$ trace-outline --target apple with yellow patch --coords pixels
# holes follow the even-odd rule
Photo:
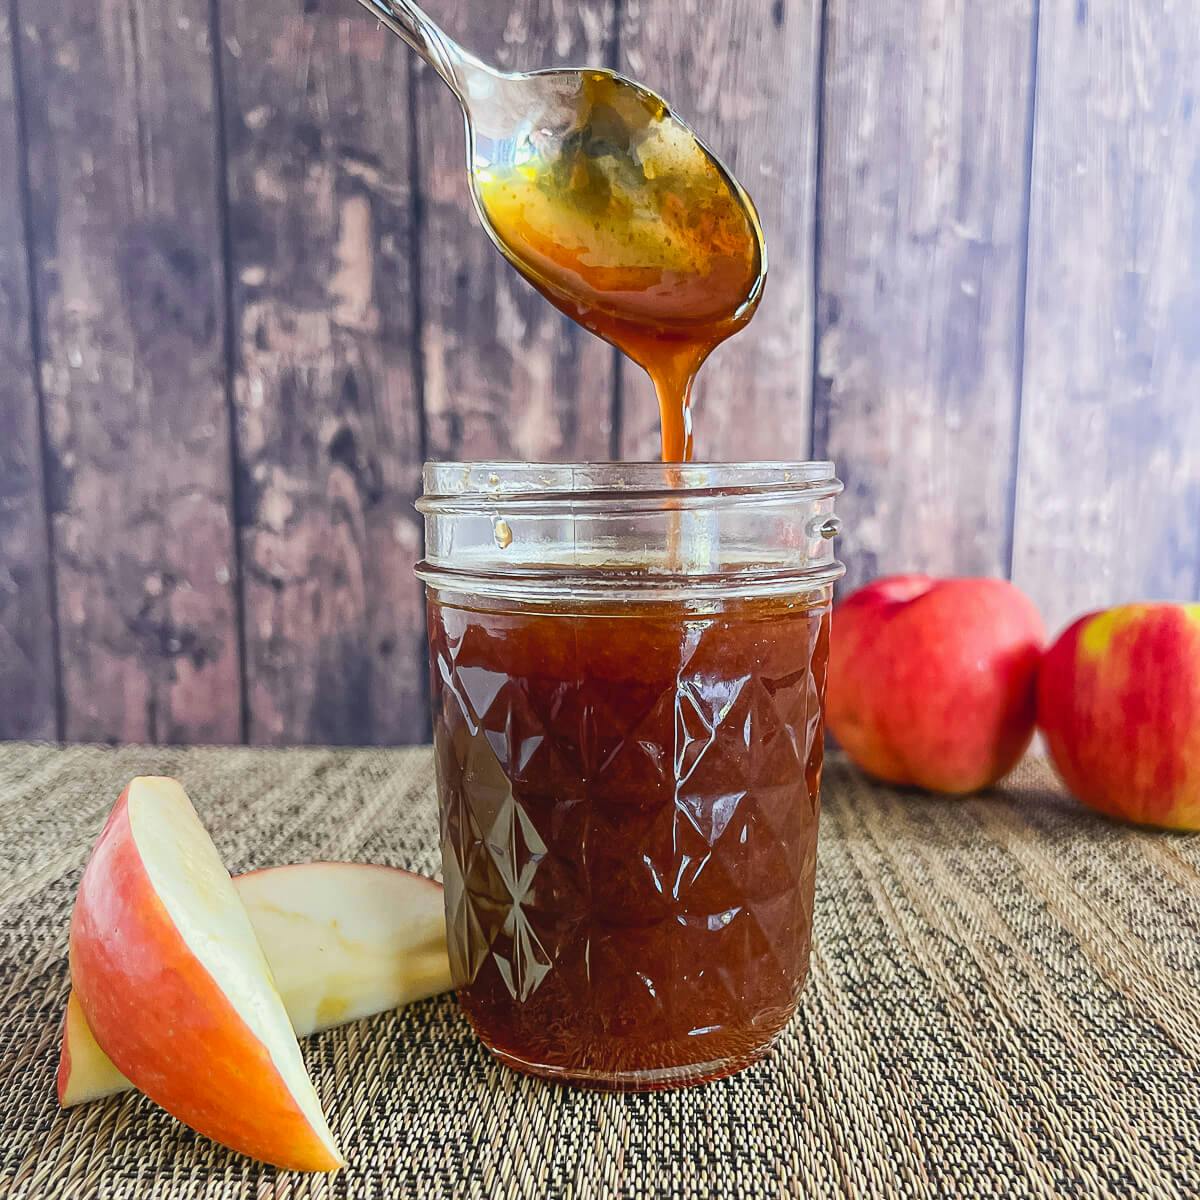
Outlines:
[[[1046,654],[1040,672],[1038,694],[1039,722],[1053,763],[1068,788],[1085,804],[1109,816],[1143,824],[1182,830],[1200,830],[1200,604],[1142,603],[1129,604],[1083,616],[1065,631]]]
[[[69,945],[71,980],[82,1013],[99,1046],[127,1079],[178,1119],[226,1146],[285,1169],[330,1171],[344,1165],[302,1058],[288,1015],[248,916],[229,875],[183,788],[172,779],[141,777],[130,782],[113,809],[84,872],[71,923]]]
[[[868,773],[886,782],[953,794],[969,793],[992,785],[1012,768],[1027,748],[1034,730],[1036,674],[1045,637],[1043,624],[1033,603],[1010,582],[988,578],[935,579],[921,574],[884,577],[856,591],[839,604],[833,615],[827,694],[827,726],[849,756]]]
[[[397,868],[353,863],[317,862],[259,870],[232,880],[263,951],[297,1037],[436,995],[451,987],[441,884]],[[77,997],[72,992],[65,1013],[58,1079],[59,1101],[65,1108],[126,1090],[132,1086],[95,1041]]]

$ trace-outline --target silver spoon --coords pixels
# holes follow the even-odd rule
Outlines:
[[[434,68],[456,96],[464,112],[472,198],[484,229],[507,259],[553,301],[602,335],[621,343],[610,324],[649,324],[668,331],[728,325],[717,341],[749,319],[762,293],[767,262],[761,228],[752,201],[726,168],[659,96],[611,70],[562,68],[525,73],[497,71],[462,48],[410,0],[358,0]]]

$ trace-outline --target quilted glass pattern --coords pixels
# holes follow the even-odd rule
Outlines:
[[[554,615],[474,611],[430,604],[435,732],[451,964],[464,1007],[486,1043],[522,1066],[613,1082],[661,1072],[716,1074],[752,1059],[787,1022],[808,969],[828,625],[826,608],[777,601],[733,605],[699,616],[678,606]]]

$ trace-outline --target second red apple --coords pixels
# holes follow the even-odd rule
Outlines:
[[[888,782],[956,794],[969,793],[994,784],[1016,764],[1031,740],[1036,718],[1036,675],[1046,631],[1032,601],[1007,581],[979,578],[937,580],[922,574],[886,577],[857,590],[837,607],[833,620],[827,706],[827,726],[850,757],[869,774]]]

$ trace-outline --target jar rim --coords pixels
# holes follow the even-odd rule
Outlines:
[[[804,590],[828,585],[843,573],[830,544],[841,526],[833,514],[833,499],[842,489],[829,462],[756,462],[705,464],[605,462],[601,463],[453,462],[425,464],[426,494],[416,503],[426,521],[426,557],[416,568],[419,577],[435,588],[474,594],[534,600],[594,595],[609,599],[679,597],[681,586],[689,596],[723,597]]]
[[[558,463],[499,460],[478,462],[450,461],[424,463],[423,475],[424,493],[415,505],[421,513],[431,513],[490,505],[501,499],[506,504],[570,499],[573,503],[618,499],[624,502],[670,497],[680,499],[720,496],[788,496],[803,492],[815,497],[837,495],[842,489],[831,461],[751,461],[728,463],[669,463],[645,461],[593,461]]]

